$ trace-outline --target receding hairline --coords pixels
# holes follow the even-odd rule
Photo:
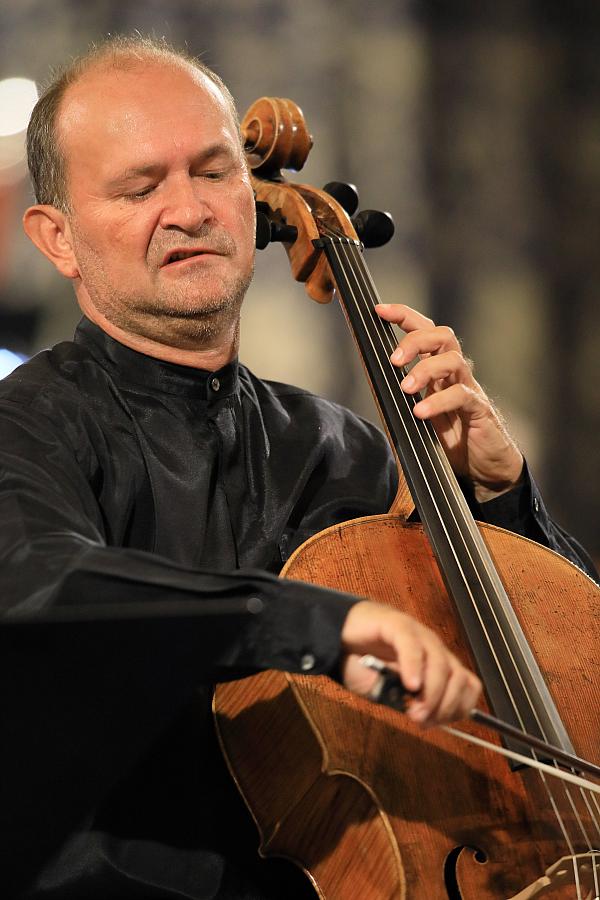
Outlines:
[[[53,81],[60,81],[66,76],[65,90],[76,84],[90,72],[104,70],[133,69],[151,63],[182,68],[194,73],[199,73],[218,87],[224,98],[235,108],[234,101],[227,87],[218,74],[198,58],[169,44],[165,39],[157,40],[139,35],[126,36],[122,35],[115,35],[98,44],[92,44],[88,51],[72,61]]]
[[[27,150],[29,169],[37,203],[48,203],[68,213],[70,203],[68,193],[66,162],[60,125],[65,107],[72,93],[81,82],[102,72],[132,71],[152,67],[161,67],[186,73],[195,80],[199,88],[213,88],[215,97],[220,97],[231,117],[232,124],[242,145],[238,113],[231,93],[219,75],[201,60],[161,39],[134,34],[130,36],[114,35],[99,44],[92,44],[88,51],[54,72],[49,83],[44,87],[32,115],[27,133]]]
[[[178,70],[187,75],[202,89],[208,90],[221,99],[231,115],[233,124],[239,135],[239,117],[232,97],[226,86],[212,71],[198,65],[194,60],[183,57],[174,52],[147,52],[142,56],[122,50],[116,53],[110,52],[91,59],[89,64],[71,81],[66,85],[56,111],[55,122],[55,135],[57,143],[61,144],[60,151],[65,152],[60,137],[62,118],[70,98],[80,87],[93,80],[97,76],[108,75],[112,72],[134,73],[137,69],[146,73],[152,69],[167,69],[171,72]]]

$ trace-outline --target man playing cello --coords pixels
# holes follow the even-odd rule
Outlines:
[[[255,862],[251,833],[215,748],[210,712],[210,684],[270,668],[335,676],[357,693],[368,694],[377,676],[359,663],[366,652],[382,658],[416,696],[407,715],[426,726],[463,716],[476,702],[481,686],[431,631],[404,614],[351,596],[276,577],[287,549],[338,520],[387,511],[396,492],[395,464],[382,433],[348,411],[296,388],[261,381],[237,362],[240,306],[252,275],[255,240],[254,200],[231,96],[218,77],[196,61],[143,39],[116,38],[71,64],[40,97],[28,133],[29,163],[37,201],[24,215],[25,232],[65,278],[71,279],[83,316],[74,339],[39,355],[1,383],[2,604],[8,617],[129,603],[150,611],[157,603],[169,624],[145,652],[139,636],[109,642],[72,668],[90,696],[114,689],[102,757],[91,777],[80,754],[73,760],[65,737],[65,803],[82,813],[70,829],[56,835],[19,888],[30,898],[253,898],[294,896],[296,877],[290,869]],[[438,387],[415,407],[415,415],[437,422],[452,420],[450,455],[489,522],[518,531],[587,566],[576,544],[551,522],[518,450],[477,382],[452,332],[404,306],[385,306],[378,313],[407,331],[391,360],[401,365],[425,353],[402,387],[409,393]],[[178,621],[174,611],[215,601],[259,601],[260,615],[209,616]],[[76,805],[81,783],[89,794],[84,810]],[[72,784],[67,765],[82,766]]]

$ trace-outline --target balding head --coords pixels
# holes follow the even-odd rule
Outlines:
[[[54,206],[64,212],[69,212],[69,198],[67,168],[58,125],[70,89],[86,77],[107,70],[131,70],[148,64],[159,63],[171,68],[187,68],[200,73],[218,88],[230,109],[233,120],[238,125],[237,111],[231,94],[218,75],[197,59],[168,45],[166,41],[158,41],[138,36],[129,37],[115,36],[98,45],[94,45],[86,54],[75,59],[55,76],[40,97],[33,111],[27,133],[27,149],[29,170],[37,203]]]
[[[24,215],[25,232],[62,274],[72,280],[82,312],[120,342],[146,353],[187,365],[229,361],[237,348],[240,306],[252,274],[255,240],[254,196],[232,101],[212,73],[168,53],[128,52],[99,54],[64,86],[53,116],[53,142],[59,151],[52,196],[39,193],[40,199],[53,201],[34,205]]]

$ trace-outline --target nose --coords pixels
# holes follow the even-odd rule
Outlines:
[[[189,232],[196,232],[207,222],[214,218],[214,213],[203,194],[199,179],[194,179],[188,175],[182,175],[181,177],[175,178],[165,185],[164,200],[160,218],[160,224],[163,229],[176,228]]]

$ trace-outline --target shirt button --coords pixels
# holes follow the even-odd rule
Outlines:
[[[218,392],[220,388],[220,381],[217,377],[213,377],[210,383],[210,385],[213,391]]]
[[[303,655],[300,661],[300,666],[302,671],[306,672],[314,668],[315,664],[315,658],[312,654],[308,654]]]
[[[246,608],[249,613],[254,614],[258,614],[262,612],[264,608],[264,604],[262,600],[258,597],[250,597],[246,603]]]
[[[537,497],[534,497],[533,502],[533,508],[535,513],[539,513],[539,501]]]

